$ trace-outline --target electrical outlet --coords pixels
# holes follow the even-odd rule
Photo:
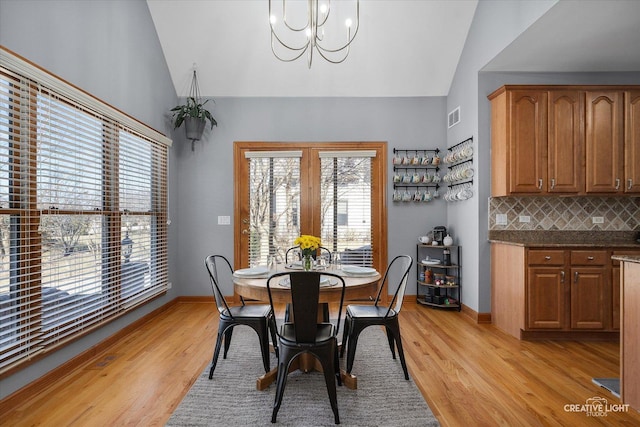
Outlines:
[[[230,225],[230,216],[218,216],[218,225]]]
[[[507,215],[505,214],[496,214],[496,225],[507,225]]]
[[[171,289],[172,287],[172,282],[168,282],[167,287],[167,289]]]
[[[520,215],[519,218],[519,222],[522,223],[530,223],[530,216],[526,215]]]
[[[595,224],[603,224],[604,222],[604,217],[592,217],[592,223]]]

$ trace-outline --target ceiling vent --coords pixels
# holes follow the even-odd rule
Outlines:
[[[460,108],[459,106],[456,108],[448,114],[448,128],[452,127],[460,122]]]

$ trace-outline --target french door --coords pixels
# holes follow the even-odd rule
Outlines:
[[[267,263],[267,256],[274,256],[282,263],[286,251],[300,234],[310,234],[321,238],[323,246],[342,255],[343,262],[371,266],[382,272],[386,266],[386,142],[285,143],[269,142],[234,142],[234,190],[235,194],[234,223],[234,249],[235,269]]]

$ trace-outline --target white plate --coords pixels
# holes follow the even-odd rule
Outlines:
[[[347,274],[354,276],[371,276],[377,274],[377,272],[374,268],[357,266],[351,265],[342,265],[342,271]]]
[[[323,287],[334,286],[338,283],[337,279],[333,278],[330,278],[326,276],[321,276],[320,281],[320,287]],[[286,277],[281,280],[280,279],[279,285],[283,287],[290,288],[290,277]]]
[[[427,260],[422,260],[421,263],[425,265],[437,265],[441,263],[441,260],[434,259],[431,259]]]
[[[248,268],[237,270],[233,274],[239,277],[252,277],[261,276],[265,275],[269,273],[268,267],[264,266],[258,266],[256,267]]]

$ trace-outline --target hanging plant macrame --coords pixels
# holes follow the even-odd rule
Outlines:
[[[186,104],[179,105],[171,109],[174,128],[179,128],[184,122],[187,139],[192,140],[192,151],[194,148],[194,142],[201,139],[207,121],[209,121],[212,130],[214,126],[217,126],[217,122],[211,113],[203,107],[209,100],[202,101],[200,94],[196,71],[194,67],[192,80],[189,95]]]

